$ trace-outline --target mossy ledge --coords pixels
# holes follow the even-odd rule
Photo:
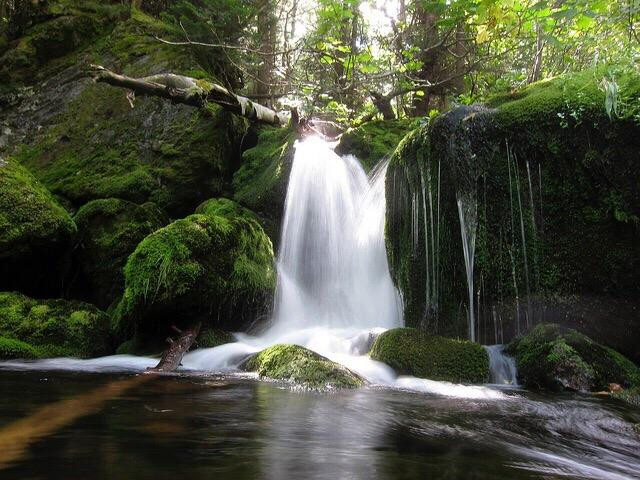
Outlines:
[[[107,315],[92,305],[72,300],[36,300],[16,292],[0,292],[0,336],[4,339],[0,354],[12,358],[16,355],[28,354],[27,358],[40,357],[56,357],[65,356],[86,358],[110,354],[109,319]]]
[[[362,378],[345,367],[301,346],[286,344],[278,344],[261,351],[248,359],[244,364],[244,369],[248,371],[256,371],[261,378],[265,377],[278,380],[284,380],[310,390],[327,390],[347,388],[357,388],[362,386],[366,383]]]
[[[624,356],[610,348],[599,344],[577,331],[554,324],[544,324],[537,326],[524,336],[513,341],[508,346],[507,351],[515,356],[520,380],[528,388],[555,390],[592,391],[607,389],[609,383],[615,383],[627,388],[640,386],[640,369]]]
[[[487,353],[481,345],[464,340],[460,340],[431,335],[413,328],[395,328],[387,331],[378,336],[370,353],[372,359],[385,363],[391,367],[400,375],[410,375],[427,379],[460,383],[486,383],[489,378],[489,361]]]

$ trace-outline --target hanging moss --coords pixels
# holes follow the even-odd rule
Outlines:
[[[36,300],[18,293],[0,292],[0,337],[18,340],[30,344],[39,357],[70,356],[83,358],[104,355],[110,353],[109,319],[107,315],[92,305],[76,301],[64,300]]]
[[[419,330],[411,328],[396,328],[385,332],[378,336],[370,353],[372,359],[388,364],[399,374],[408,375],[435,380],[468,383],[483,383],[489,380],[489,361],[487,353],[482,346],[467,341],[429,335]]]
[[[130,257],[125,268],[125,291],[118,308],[119,330],[123,335],[135,331],[146,334],[166,336],[170,324],[188,325],[199,320],[210,326],[237,330],[244,324],[255,319],[268,305],[275,283],[274,259],[271,242],[249,212],[237,213],[218,211],[213,214],[195,214],[172,223],[145,238]],[[209,208],[217,211],[210,202]],[[229,205],[221,200],[220,205]]]
[[[508,347],[508,351],[515,356],[519,375],[523,384],[532,388],[561,389],[588,391],[606,389],[610,383],[617,383],[626,388],[640,385],[640,369],[629,360],[617,352],[592,340],[579,332],[553,324],[544,324],[536,327],[526,335],[513,341]]]
[[[76,271],[71,289],[76,297],[88,300],[102,308],[107,308],[121,293],[124,286],[123,268],[129,256],[146,236],[165,225],[168,221],[162,211],[153,203],[137,204],[123,200],[111,198],[91,201],[82,207],[73,218],[79,229],[78,245],[74,253],[74,260]]]
[[[256,354],[246,362],[244,368],[249,371],[256,371],[261,378],[265,377],[280,380],[285,380],[308,389],[317,390],[348,388],[356,388],[365,384],[364,379],[342,366],[312,351],[297,345],[278,344],[268,348]]]

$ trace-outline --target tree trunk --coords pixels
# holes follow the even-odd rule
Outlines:
[[[179,330],[175,327],[173,327],[179,334],[178,340],[167,339],[170,345],[168,349],[164,352],[160,361],[156,367],[148,368],[147,372],[161,372],[166,373],[175,371],[179,367],[184,355],[190,348],[195,341],[200,331],[200,323],[195,325],[184,331]]]
[[[96,81],[131,90],[133,94],[162,97],[176,103],[180,103],[204,109],[208,103],[215,103],[234,113],[255,121],[278,126],[286,124],[287,119],[270,108],[253,102],[247,98],[233,93],[219,85],[204,81],[198,81],[190,77],[172,74],[160,74],[142,78],[134,78],[117,74],[101,66],[91,66]],[[133,95],[127,97],[131,100]]]

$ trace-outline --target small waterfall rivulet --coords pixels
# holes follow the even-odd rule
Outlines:
[[[385,211],[385,180],[387,162],[380,163],[368,178],[357,159],[351,156],[339,157],[325,141],[313,136],[297,142],[288,188],[277,264],[278,278],[274,312],[269,328],[258,337],[238,332],[235,343],[189,352],[183,358],[181,370],[227,372],[234,372],[246,356],[275,344],[284,343],[301,345],[344,365],[374,384],[456,397],[487,399],[507,399],[503,393],[484,386],[469,386],[396,375],[391,368],[370,358],[367,354],[376,335],[387,329],[402,326],[402,302],[389,274],[384,237]],[[116,355],[88,360],[66,359],[50,359],[33,362],[5,362],[17,368],[80,370],[89,371],[128,370],[138,371],[157,363],[157,359],[124,355]]]
[[[460,195],[457,198],[457,204],[459,216],[467,282],[469,303],[468,306],[468,317],[469,339],[474,342],[476,341],[476,333],[474,299],[474,268],[475,246],[477,226],[477,201],[472,195]]]
[[[490,377],[491,384],[506,385],[517,385],[517,373],[515,359],[509,356],[504,353],[504,345],[498,344],[484,347],[489,357]]]

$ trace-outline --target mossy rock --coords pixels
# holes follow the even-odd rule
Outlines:
[[[53,197],[49,191],[22,166],[12,159],[0,160],[0,289],[19,289],[36,293],[53,290],[61,285],[61,275],[66,254],[76,230],[76,226],[67,212]]]
[[[278,344],[265,349],[251,357],[244,363],[244,369],[248,371],[256,371],[261,378],[265,377],[280,380],[284,380],[312,390],[321,390],[347,388],[356,388],[364,385],[365,381],[359,376],[345,367],[301,346],[286,344]]]
[[[256,145],[244,151],[242,164],[233,177],[233,200],[251,209],[259,214],[267,232],[274,243],[279,240],[279,230],[282,216],[284,212],[284,206],[294,152],[295,132],[290,128],[284,128],[264,126],[260,128]]]
[[[634,387],[629,389],[625,389],[621,391],[613,392],[612,397],[625,402],[636,407],[640,407],[640,387]],[[640,433],[640,422],[636,426],[637,433]]]
[[[40,357],[40,353],[38,349],[27,343],[12,338],[0,337],[0,359],[4,360],[17,359],[35,359]]]
[[[335,150],[340,155],[350,154],[356,156],[367,172],[382,159],[391,155],[402,139],[406,135],[416,127],[418,122],[414,119],[399,119],[397,120],[377,120],[368,122],[348,130],[341,136],[340,141]]]
[[[474,276],[477,288],[481,282],[481,310],[476,313],[482,343],[496,343],[499,339],[493,322],[500,323],[503,337],[508,340],[521,332],[525,324],[556,322],[580,329],[598,341],[615,347],[638,362],[640,355],[635,339],[640,333],[637,311],[640,306],[640,179],[640,75],[636,67],[607,65],[541,82],[490,101],[488,106],[461,106],[432,119],[404,138],[391,157],[386,179],[386,239],[391,275],[402,293],[406,325],[440,335],[470,338],[467,316],[469,300],[458,203],[467,211],[467,229],[476,222]],[[618,87],[618,111],[609,115],[603,83],[615,79]],[[597,316],[582,306],[595,303],[602,305]],[[613,310],[627,313],[616,320]]]
[[[610,383],[616,383],[626,388],[640,385],[640,369],[624,356],[610,348],[599,344],[577,331],[554,324],[544,324],[537,326],[524,336],[513,341],[508,346],[507,351],[515,357],[520,380],[526,386],[532,388],[558,390],[565,389],[579,391],[605,390]]]
[[[73,256],[76,272],[72,286],[74,296],[91,302],[101,308],[106,308],[121,294],[124,287],[124,277],[123,270],[129,256],[145,237],[168,223],[166,216],[156,205],[150,202],[140,205],[124,200],[112,198],[91,201],[79,209],[73,219],[78,227],[78,244]]]
[[[11,106],[6,119],[13,132],[7,154],[13,155],[54,193],[75,209],[92,200],[113,197],[140,203],[151,201],[177,219],[188,214],[204,199],[229,193],[232,175],[239,165],[243,138],[249,122],[216,106],[204,110],[176,104],[157,98],[139,97],[133,110],[120,89],[87,81],[80,65],[101,64],[130,76],[139,77],[167,71],[215,81],[214,72],[222,74],[227,60],[207,49],[180,49],[158,43],[152,35],[176,39],[181,36],[179,22],[191,22],[191,18],[212,14],[216,6],[185,1],[165,3],[166,10],[158,18],[148,15],[134,6],[93,1],[81,2],[52,1],[43,3],[47,20],[39,19],[17,42],[25,48],[12,48],[5,54],[23,58],[23,67],[7,64],[14,81],[10,85]],[[34,45],[41,30],[63,40],[49,44],[55,51],[55,60],[44,52],[42,65],[33,59],[41,55]],[[60,82],[39,82],[42,70],[48,78],[61,78]],[[83,38],[82,42],[62,41],[69,36]],[[80,35],[91,28],[87,21],[94,25],[94,34]],[[56,24],[60,30],[48,32]],[[77,25],[76,30],[65,25]],[[58,43],[66,47],[60,51]]]
[[[251,213],[242,209],[238,213],[228,209],[230,205],[228,199],[208,202],[204,210],[215,212],[211,214],[198,213],[174,222],[146,237],[129,258],[125,267],[125,291],[116,313],[118,332],[126,337],[135,332],[145,335],[166,337],[169,325],[187,326],[201,320],[205,326],[237,331],[254,320],[266,310],[271,299],[275,283],[274,257],[271,242]]]
[[[489,378],[489,359],[485,350],[481,345],[464,340],[460,340],[430,335],[422,331],[411,328],[397,328],[386,331],[377,337],[370,353],[372,359],[385,363],[394,369],[398,374],[407,375],[434,380],[462,383],[486,383]]]
[[[0,292],[0,336],[25,342],[34,347],[39,357],[49,357],[68,356],[85,358],[110,354],[109,317],[93,305],[71,300],[36,300],[16,292]]]

